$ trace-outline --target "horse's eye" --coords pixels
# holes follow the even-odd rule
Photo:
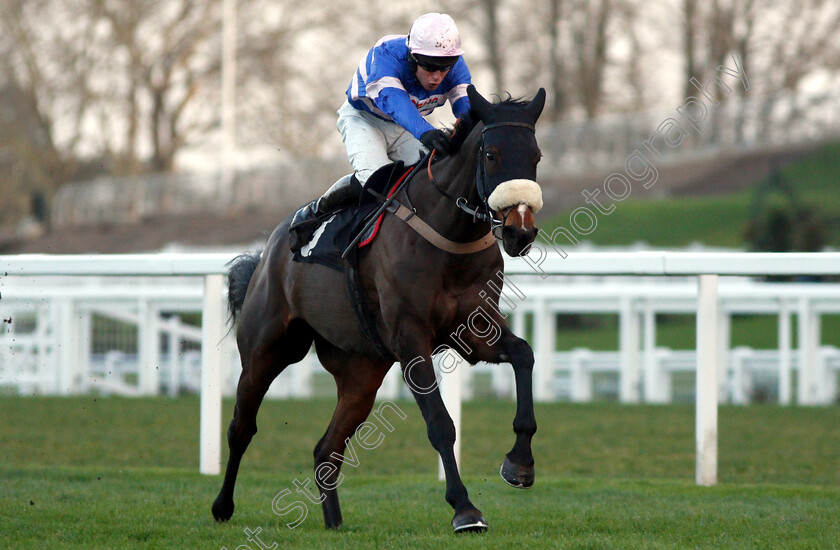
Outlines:
[[[495,164],[497,159],[495,153],[492,151],[487,151],[485,154],[486,159],[488,164],[494,165]]]

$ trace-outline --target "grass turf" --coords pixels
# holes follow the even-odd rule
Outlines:
[[[497,474],[499,462],[512,443],[513,403],[487,401],[464,404],[463,473],[472,498],[489,520],[492,530],[483,536],[453,537],[447,524],[452,512],[443,499],[443,484],[436,481],[437,461],[426,439],[422,420],[413,402],[396,402],[408,418],[391,418],[395,428],[377,450],[359,450],[359,468],[345,467],[340,491],[346,526],[336,533],[323,530],[320,507],[309,502],[307,519],[293,531],[283,525],[294,517],[273,514],[270,502],[282,489],[294,490],[294,479],[311,478],[311,450],[329,421],[333,400],[265,402],[260,417],[260,431],[246,455],[237,489],[237,512],[227,525],[215,525],[208,510],[222,479],[197,474],[198,399],[194,397],[127,400],[96,397],[50,398],[2,397],[0,401],[0,548],[259,548],[243,531],[262,529],[259,538],[268,546],[299,548],[430,548],[436,546],[511,548],[530,547],[585,548],[833,548],[840,542],[840,433],[840,408],[722,407],[720,413],[720,486],[704,489],[693,484],[694,413],[691,406],[644,406],[549,404],[536,407],[540,427],[534,442],[538,478],[532,491],[518,491],[505,486]],[[231,415],[232,403],[225,401],[225,423]]]

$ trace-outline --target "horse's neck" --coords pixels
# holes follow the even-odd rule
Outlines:
[[[443,195],[437,190],[424,171],[423,178],[410,188],[409,194],[419,216],[436,230],[448,239],[463,242],[477,239],[487,234],[489,227],[487,223],[474,221],[468,214],[459,209],[453,201]],[[431,170],[437,184],[451,196],[456,198],[463,197],[472,208],[481,203],[475,184],[476,163],[480,139],[480,132],[476,135],[471,135],[455,155],[431,166]]]

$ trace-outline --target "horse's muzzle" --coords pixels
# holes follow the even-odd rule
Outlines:
[[[527,252],[530,246],[534,241],[538,232],[531,208],[524,204],[520,204],[510,207],[505,211],[497,213],[497,218],[501,218],[503,225],[501,229],[501,238],[503,247],[507,254],[513,257],[520,256]]]
[[[520,256],[526,253],[537,236],[538,230],[536,227],[526,228],[517,227],[510,225],[505,225],[502,229],[502,244],[505,251],[509,256],[514,257]]]

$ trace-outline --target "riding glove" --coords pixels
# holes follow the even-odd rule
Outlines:
[[[438,129],[432,129],[423,133],[420,139],[420,142],[429,149],[436,149],[440,154],[448,155],[452,153],[452,146],[450,136],[442,130]]]

